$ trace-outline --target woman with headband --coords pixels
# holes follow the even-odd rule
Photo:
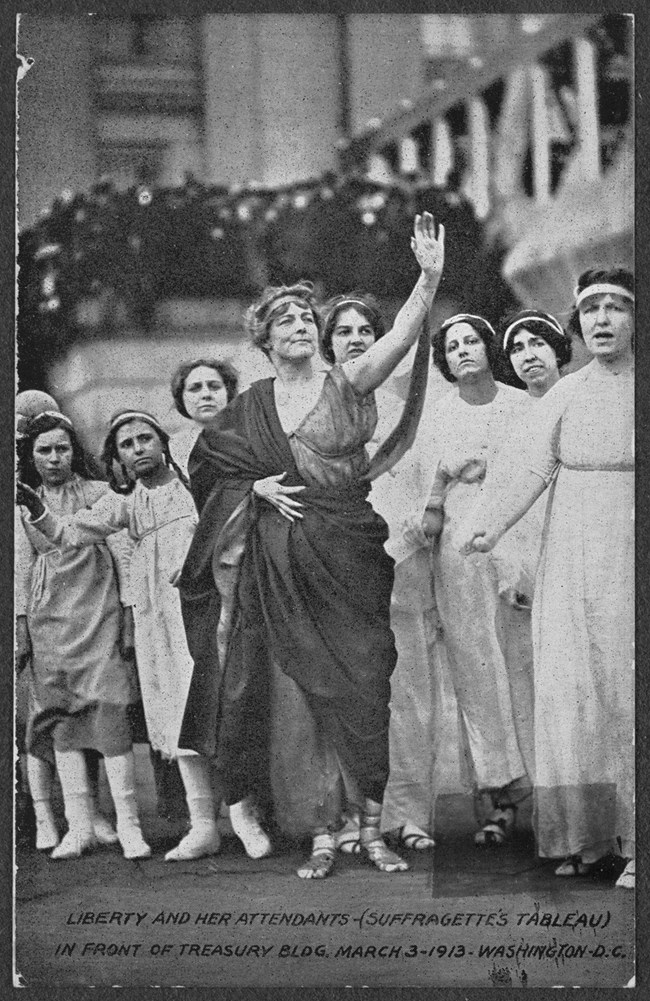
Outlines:
[[[534,584],[540,552],[546,504],[544,497],[540,499],[500,544],[495,557],[501,572],[502,585],[508,583],[509,606],[502,610],[507,625],[510,648],[506,657],[519,743],[529,777],[534,783],[534,670],[529,658],[531,627],[529,616],[534,594]],[[481,503],[488,503],[485,499],[494,486],[498,492],[510,477],[528,443],[536,418],[536,408],[539,401],[560,378],[560,370],[572,359],[572,340],[554,316],[541,310],[527,309],[509,315],[502,323],[502,348],[517,377],[527,391],[522,401],[526,406],[513,424],[499,454],[488,469],[485,484],[481,492]],[[523,640],[525,656],[516,657],[516,643]],[[507,582],[508,566],[517,569]]]
[[[506,443],[500,457],[500,463],[494,477],[489,474],[482,497],[494,482],[497,486],[517,468],[518,459],[526,445],[536,419],[536,404],[560,379],[561,369],[572,360],[572,341],[557,319],[549,313],[533,309],[526,309],[506,317],[503,323],[503,353],[510,363],[517,377],[526,389],[528,406],[523,418]],[[510,533],[504,545],[518,547],[520,552],[526,552],[520,590],[532,601],[546,504],[541,498]]]
[[[102,537],[83,550],[61,552],[25,517],[18,541],[16,582],[17,646],[31,644],[29,675],[31,702],[26,741],[28,775],[36,819],[36,847],[52,850],[52,859],[73,859],[98,843],[121,841],[126,857],[135,858],[151,854],[142,836],[134,804],[128,809],[125,801],[133,790],[124,777],[134,770],[128,707],[137,701],[137,686],[133,668],[120,652],[120,633],[123,620],[116,574],[119,559],[127,554],[114,536],[110,540],[115,563]],[[31,492],[37,510],[44,504],[62,520],[84,513],[109,492],[108,484],[87,478],[84,456],[71,421],[61,413],[45,411],[27,421],[19,443],[19,476],[37,492]],[[118,822],[118,834],[97,811],[85,757],[91,751],[102,753]],[[60,844],[50,802],[52,744],[62,790],[68,830]]]
[[[339,764],[363,796],[360,838],[363,853],[383,872],[403,871],[407,863],[386,847],[379,830],[381,806],[388,773],[389,679],[397,658],[388,620],[394,567],[384,549],[387,527],[368,502],[370,463],[365,449],[377,422],[374,393],[416,341],[427,316],[442,273],[445,232],[428,213],[416,217],[411,246],[422,271],[413,292],[397,315],[393,328],[366,351],[325,371],[318,360],[319,317],[310,284],[267,289],[246,315],[249,330],[274,367],[276,376],[256,383],[225,408],[197,442],[188,466],[201,519],[181,579],[188,636],[196,665],[182,740],[217,757],[233,803],[251,783],[274,790],[292,783],[302,794],[313,842],[311,855],[297,871],[300,878],[323,878],[332,871],[338,815],[335,798]],[[316,732],[316,758],[310,758]]]
[[[530,399],[540,399],[560,379],[560,370],[571,360],[572,352],[571,340],[555,317],[540,310],[526,309],[507,317],[503,323],[503,351],[518,378],[526,388]]]
[[[456,541],[464,552],[487,552],[550,485],[546,523],[533,606],[535,661],[536,830],[539,854],[546,858],[566,857],[556,870],[558,877],[588,875],[600,859],[612,851],[629,860],[617,885],[634,887],[634,689],[633,656],[634,615],[633,444],[634,416],[634,278],[628,270],[617,269],[585,271],[579,279],[569,329],[582,339],[594,360],[583,368],[562,378],[536,406],[536,426],[517,482],[476,512]]]
[[[432,412],[433,439],[419,435],[414,454],[427,453],[431,473],[423,517],[420,508],[414,528],[433,542],[434,588],[451,680],[459,708],[460,733],[465,752],[461,757],[467,764],[481,828],[474,837],[478,846],[499,846],[512,835],[518,804],[530,794],[530,782],[518,736],[515,706],[510,695],[508,656],[532,660],[532,651],[526,651],[526,632],[516,645],[508,642],[513,613],[505,596],[513,584],[510,560],[506,560],[508,579],[502,580],[502,561],[480,556],[466,562],[454,546],[454,535],[475,504],[486,475],[521,412],[524,394],[494,379],[499,359],[499,348],[493,327],[481,316],[464,313],[447,319],[433,337],[433,361],[444,377],[458,389],[442,398]],[[518,661],[510,670],[524,669]]]
[[[435,757],[434,707],[436,703],[438,618],[433,595],[428,549],[406,543],[403,537],[404,507],[421,491],[422,463],[415,461],[412,449],[400,462],[373,480],[371,499],[373,507],[386,521],[389,531],[385,549],[395,561],[395,578],[391,599],[390,621],[397,649],[397,665],[391,677],[389,744],[390,762],[389,777],[384,796],[381,829],[396,834],[402,846],[423,852],[435,847],[432,835],[434,819],[433,772]],[[323,308],[323,328],[321,338],[321,353],[329,364],[342,364],[363,354],[385,334],[386,330],[378,302],[368,293],[353,292],[330,299]],[[378,424],[369,446],[371,456],[389,435],[405,405],[403,398],[384,385],[376,393]],[[347,854],[360,854],[358,804],[350,791],[353,802],[347,805],[345,826],[336,834],[337,848]]]
[[[151,746],[168,758],[178,760],[190,818],[190,830],[177,847],[166,853],[166,861],[189,860],[217,852],[220,846],[209,765],[205,759],[191,751],[179,750],[178,738],[193,665],[185,639],[179,597],[175,585],[197,521],[196,509],[183,477],[169,452],[169,436],[151,414],[136,410],[119,412],[113,419],[102,452],[112,491],[104,495],[97,503],[67,519],[58,518],[25,491],[22,499],[36,520],[31,524],[66,553],[93,545],[111,533],[126,527],[135,543],[129,566],[129,597],[133,607],[136,657],[144,713]],[[123,780],[134,789],[132,772],[126,773]],[[121,828],[118,810],[118,835]]]

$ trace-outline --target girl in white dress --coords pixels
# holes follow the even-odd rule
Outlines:
[[[30,523],[64,551],[92,545],[125,526],[136,545],[130,562],[129,597],[133,608],[137,665],[145,717],[151,746],[170,759],[177,759],[185,791],[191,827],[178,846],[165,856],[167,861],[192,859],[217,852],[220,846],[208,761],[192,751],[178,749],[178,740],[193,664],[187,648],[178,592],[174,586],[189,546],[197,520],[196,508],[180,471],[169,454],[169,436],[152,416],[142,411],[125,411],[114,417],[101,455],[108,467],[112,490],[92,506],[66,518],[59,518],[27,494],[23,498],[36,520]],[[113,464],[120,464],[127,485],[118,484]]]

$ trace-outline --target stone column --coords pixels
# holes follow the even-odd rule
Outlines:
[[[208,15],[203,20],[203,47],[205,94],[205,175],[208,182],[219,184],[247,183],[253,180],[271,187],[316,176],[336,165],[337,116],[339,95],[336,21],[332,15],[261,14],[257,15]]]

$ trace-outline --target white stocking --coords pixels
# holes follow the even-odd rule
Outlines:
[[[245,799],[230,806],[229,811],[231,824],[234,832],[241,840],[249,857],[257,859],[270,855],[272,848],[268,836],[262,828],[255,814],[255,810],[249,800]]]
[[[94,846],[95,840],[92,821],[86,764],[82,751],[71,751],[63,752],[55,751],[55,760],[63,794],[65,815],[68,825],[68,830],[62,841],[53,851],[51,857],[55,859],[66,859],[79,857],[86,850]]]
[[[59,836],[51,805],[51,797],[53,774],[53,766],[44,760],[27,753],[26,763],[28,782],[33,805],[36,823],[36,850],[51,850],[59,844]]]
[[[181,861],[194,859],[216,853],[220,847],[220,837],[218,832],[209,763],[202,755],[179,755],[178,764],[185,791],[190,821],[190,830],[177,847],[165,855],[165,861]]]
[[[151,850],[143,837],[138,814],[135,786],[135,761],[133,752],[129,750],[126,754],[108,757],[104,759],[106,773],[115,808],[117,821],[117,834],[126,859],[146,858],[151,855]]]

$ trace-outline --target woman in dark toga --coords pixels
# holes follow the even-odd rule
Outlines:
[[[200,436],[189,460],[190,485],[201,516],[180,580],[186,627],[195,668],[180,744],[215,757],[236,823],[255,822],[249,796],[291,787],[302,791],[313,840],[312,854],[297,873],[303,878],[322,878],[330,872],[334,857],[333,831],[338,824],[332,776],[347,776],[362,794],[361,842],[363,851],[382,872],[403,871],[408,865],[386,847],[379,833],[381,805],[388,772],[389,680],[397,658],[389,617],[394,562],[383,550],[388,528],[368,503],[370,465],[366,449],[377,420],[374,393],[417,339],[429,312],[442,273],[445,230],[427,213],[416,217],[411,246],[422,272],[390,331],[362,355],[326,371],[318,359],[318,316],[309,284],[267,289],[247,313],[248,331],[273,364],[276,377],[260,380],[226,407]]]

